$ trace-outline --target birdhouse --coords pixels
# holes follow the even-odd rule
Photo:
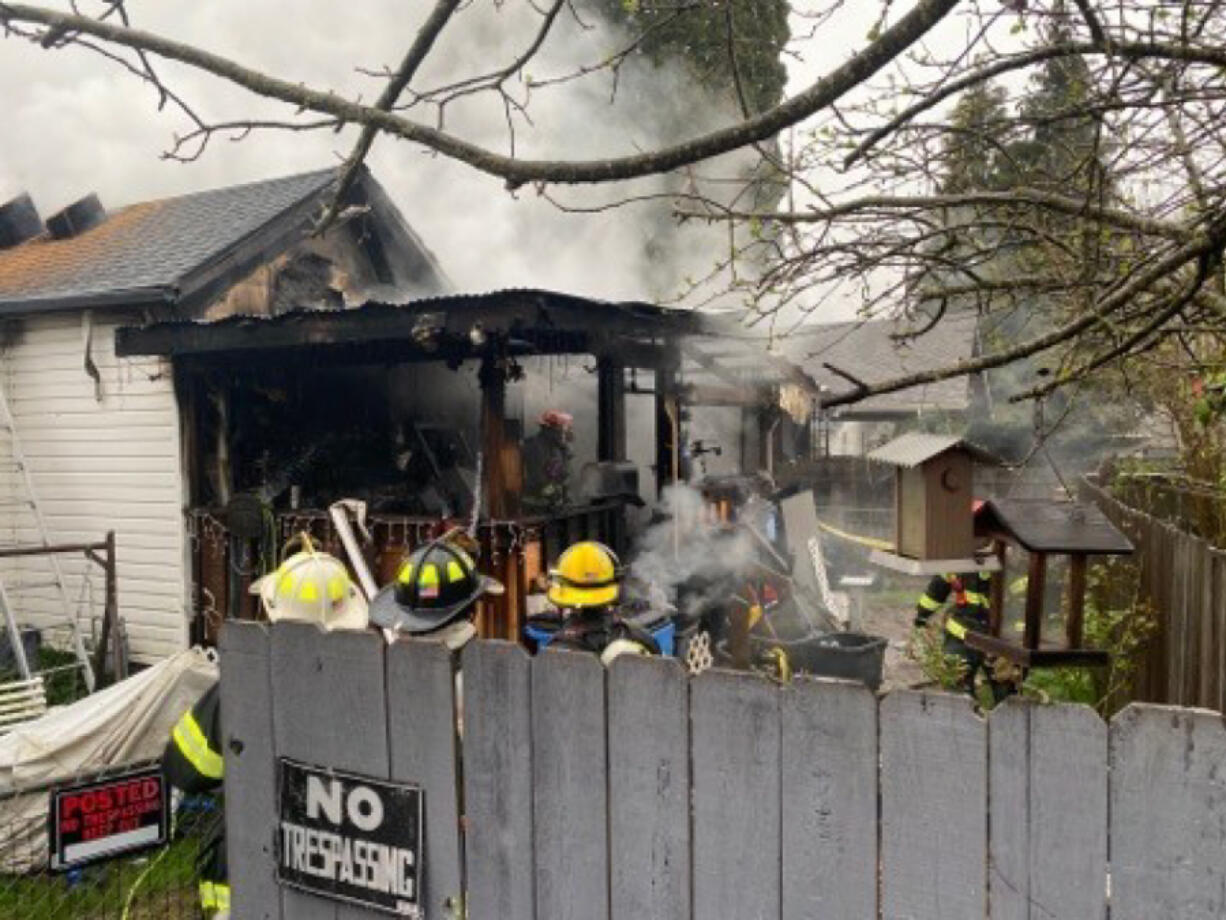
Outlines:
[[[967,643],[985,653],[1004,657],[1024,667],[1105,665],[1109,661],[1106,651],[1083,647],[1083,620],[1087,565],[1091,556],[1132,554],[1133,546],[1094,505],[1058,500],[993,500],[984,503],[973,516],[976,539],[993,541],[995,554],[1004,566],[1006,554],[1012,550],[1028,553],[1023,634],[1020,643],[1001,638],[1004,600],[1003,578],[993,577],[990,600],[990,634],[968,634]],[[1042,635],[1049,560],[1052,555],[1069,557],[1064,644],[1044,640]]]
[[[973,490],[973,467],[976,462],[998,465],[996,458],[956,437],[915,432],[906,434],[871,452],[868,459],[895,466],[895,551],[892,555],[911,561],[951,563],[972,560],[976,547],[972,516]],[[931,567],[890,566],[917,574]],[[963,569],[955,565],[946,565],[941,571],[959,571]],[[883,558],[876,561],[888,564]]]

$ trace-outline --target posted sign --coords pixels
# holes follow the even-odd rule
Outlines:
[[[169,801],[165,779],[158,765],[107,778],[52,790],[49,812],[50,866],[53,870],[63,870],[137,850],[163,845],[167,842],[169,823]]]
[[[278,782],[277,879],[283,883],[332,899],[347,901],[411,918],[421,918],[420,893],[423,792],[418,785],[389,782],[307,765],[279,757]]]

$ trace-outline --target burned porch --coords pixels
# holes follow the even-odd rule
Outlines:
[[[510,291],[490,294],[440,297],[400,305],[372,303],[346,310],[293,311],[273,317],[230,317],[216,322],[172,322],[120,329],[115,340],[119,355],[156,355],[172,358],[182,419],[197,636],[211,635],[219,619],[257,615],[247,587],[296,531],[310,531],[335,553],[343,552],[326,509],[341,498],[366,502],[371,541],[363,550],[379,584],[390,581],[404,552],[455,524],[472,528],[481,547],[481,567],[505,583],[508,592],[484,605],[478,621],[483,636],[518,638],[531,585],[563,547],[580,538],[600,539],[622,552],[643,512],[636,509],[679,475],[686,405],[696,400],[736,406],[758,415],[777,392],[760,382],[735,385],[738,379],[763,379],[759,349],[711,317],[639,303],[606,303],[544,291]],[[568,500],[545,510],[526,502],[522,447],[544,407],[573,413],[576,433]],[[720,387],[701,386],[711,362],[694,360],[718,341]],[[695,382],[686,382],[684,367],[693,368]],[[729,356],[739,349],[741,371]]]

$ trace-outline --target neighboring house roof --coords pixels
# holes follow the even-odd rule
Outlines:
[[[1113,525],[1096,505],[1054,500],[993,500],[985,503],[975,516],[976,532],[988,534],[1001,532],[1012,535],[1027,551],[1063,554],[1075,553],[1096,554],[1131,554],[1134,548],[1128,539]]]
[[[100,306],[171,304],[182,307],[204,302],[266,260],[275,257],[302,238],[319,208],[333,192],[338,173],[334,168],[129,205],[107,215],[102,223],[76,236],[58,241],[45,235],[0,253],[0,315]],[[364,174],[356,192],[386,222],[405,224],[368,173]],[[421,242],[412,236],[411,243],[420,250],[418,261],[441,279],[441,274]],[[390,231],[411,233],[405,225]]]
[[[898,340],[895,336],[915,331],[915,325],[895,320],[871,320],[803,327],[780,342],[785,352],[819,383],[838,396],[856,389],[851,381],[830,370],[827,364],[871,385],[902,376],[946,367],[971,358],[974,352],[977,318],[972,312],[947,315],[931,330],[917,337]],[[841,415],[908,415],[926,411],[966,411],[970,404],[969,378],[963,376],[868,398],[841,409]]]
[[[956,436],[914,432],[909,432],[870,452],[867,459],[906,468],[916,467],[951,450],[957,449],[967,452],[977,461],[996,465],[1000,463],[998,458]]]

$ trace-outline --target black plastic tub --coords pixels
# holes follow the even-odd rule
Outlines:
[[[775,638],[754,633],[750,637],[751,646],[755,659],[772,647],[780,647],[787,653],[793,671],[822,677],[839,678],[860,681],[876,692],[882,681],[884,658],[887,641],[884,637],[847,632],[817,634],[795,639]]]

